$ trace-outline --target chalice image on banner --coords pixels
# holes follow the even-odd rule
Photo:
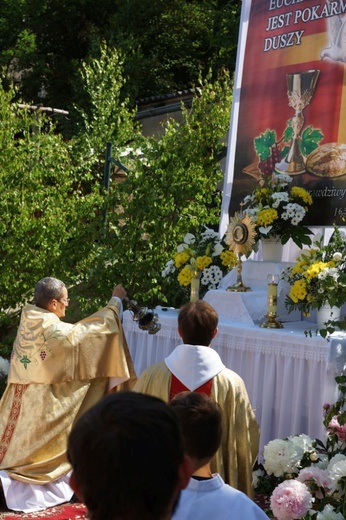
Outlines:
[[[304,118],[303,111],[306,106],[310,104],[315,91],[316,85],[320,72],[318,69],[305,71],[298,73],[291,73],[286,75],[288,103],[289,106],[296,111],[291,121],[293,132],[290,148],[286,157],[280,162],[275,165],[275,170],[279,173],[286,173],[290,175],[296,175],[306,172],[305,163],[305,159],[300,149],[301,133],[304,123]]]

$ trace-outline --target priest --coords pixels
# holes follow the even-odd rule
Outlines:
[[[131,389],[136,379],[131,358],[122,329],[121,320],[122,300],[127,293],[120,284],[113,289],[112,298],[102,310],[75,324],[61,322],[69,303],[68,292],[64,282],[48,276],[38,282],[35,288],[34,305],[28,304],[23,308],[19,327],[13,348],[7,387],[0,402],[0,480],[6,505],[10,509],[27,512],[39,511],[70,500],[73,492],[69,485],[70,465],[66,457],[67,439],[73,424],[79,417],[109,391],[125,388]]]
[[[184,391],[191,391],[203,393],[212,397],[221,407],[223,411],[223,434],[221,446],[213,458],[211,465],[212,471],[219,473],[225,482],[252,497],[253,493],[252,480],[252,469],[258,453],[259,441],[259,429],[243,380],[234,372],[225,367],[217,352],[210,348],[211,341],[217,335],[218,316],[213,307],[203,300],[199,300],[184,305],[180,310],[178,318],[178,332],[183,341],[165,360],[150,366],[141,374],[134,388],[135,391],[153,395],[167,401],[171,399],[177,394]]]

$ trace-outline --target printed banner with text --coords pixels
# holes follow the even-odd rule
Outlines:
[[[230,132],[223,205],[223,217],[233,214],[240,209],[239,205],[244,196],[251,193],[262,174],[270,175],[272,171],[287,173],[292,177],[292,183],[305,188],[311,193],[314,203],[307,216],[306,224],[312,226],[329,226],[343,223],[342,217],[346,217],[346,102],[345,73],[346,51],[346,1],[286,0],[243,0],[243,10],[246,14],[242,19],[241,36],[239,41],[237,69]],[[270,149],[269,156],[261,160],[261,150]]]

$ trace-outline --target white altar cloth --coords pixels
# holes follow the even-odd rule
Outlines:
[[[260,456],[264,447],[270,440],[303,433],[324,440],[323,413],[322,407],[325,402],[333,403],[337,396],[334,372],[328,368],[328,359],[331,343],[319,336],[307,337],[303,330],[315,327],[310,323],[301,321],[296,323],[284,323],[284,329],[264,329],[252,323],[237,322],[220,318],[219,331],[211,346],[218,352],[226,366],[239,374],[244,381],[261,430],[260,443]],[[137,324],[133,321],[129,311],[125,311],[123,324],[136,372],[138,376],[149,365],[164,359],[181,341],[177,332],[177,322],[178,310],[172,308],[165,310],[159,307],[154,310],[158,313],[161,329],[155,336],[139,329]]]
[[[279,276],[277,305],[278,319],[284,321],[291,321],[293,322],[301,320],[301,314],[298,310],[288,313],[285,304],[285,300],[290,288],[289,284],[281,279],[282,271],[294,264],[287,262],[272,262],[247,260],[242,263],[242,271],[241,273],[243,285],[252,289],[247,292],[233,292],[231,294],[226,290],[237,282],[237,266],[233,269],[223,278],[217,291],[208,291],[204,298],[217,310],[220,318],[231,319],[244,322],[253,322],[257,324],[262,322],[267,312],[267,299],[268,293],[267,276],[272,273]],[[232,295],[232,300],[228,297]]]

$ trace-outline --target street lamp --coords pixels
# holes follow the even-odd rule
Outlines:
[[[108,193],[110,184],[110,176],[111,164],[115,164],[119,168],[129,174],[129,169],[118,160],[114,159],[112,156],[112,143],[107,141],[106,148],[105,156],[104,175],[104,186]],[[107,216],[106,204],[103,213],[103,224],[106,224]]]

